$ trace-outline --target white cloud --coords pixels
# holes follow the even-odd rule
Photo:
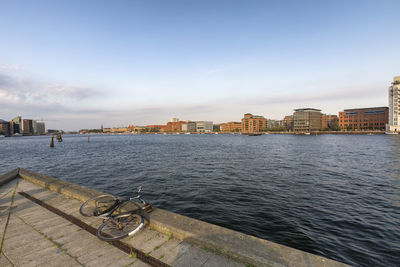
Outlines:
[[[70,100],[78,101],[90,98],[95,98],[102,94],[100,90],[88,87],[76,85],[69,85],[57,83],[50,83],[24,78],[17,75],[13,75],[0,72],[0,91],[1,95],[0,102],[8,101],[12,101],[16,104],[22,105],[27,103],[38,104],[61,103]]]
[[[22,70],[22,67],[16,64],[4,64],[0,65],[0,70],[7,71],[18,71]]]

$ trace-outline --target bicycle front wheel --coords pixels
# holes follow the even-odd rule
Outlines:
[[[140,215],[136,214],[124,214],[111,218],[110,218],[100,225],[98,229],[96,234],[98,238],[104,241],[112,241],[117,240],[133,235],[139,231],[144,225],[144,220]]]
[[[80,208],[80,213],[84,216],[100,216],[104,214],[115,205],[117,204],[117,198],[112,195],[104,194],[106,195],[101,195],[90,199],[83,203]]]

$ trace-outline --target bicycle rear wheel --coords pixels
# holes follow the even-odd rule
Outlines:
[[[144,225],[144,220],[140,215],[136,214],[124,214],[111,218],[110,218],[100,225],[98,229],[96,234],[98,238],[104,241],[113,241],[121,239],[134,234],[138,232]]]
[[[111,195],[101,195],[96,197],[95,197],[88,200],[81,205],[80,209],[80,213],[84,216],[100,216],[104,214],[112,207],[117,204],[117,198]]]

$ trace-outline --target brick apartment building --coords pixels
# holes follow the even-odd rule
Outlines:
[[[249,114],[251,113],[246,113],[242,119],[242,133],[255,133],[260,132],[267,129],[267,119],[262,116],[255,115]]]
[[[170,121],[172,122],[168,122],[165,129],[166,132],[181,132],[183,131],[182,126],[187,124],[187,122],[183,121]]]
[[[10,122],[0,119],[0,135],[2,135],[9,136],[10,134]]]
[[[295,109],[295,111],[293,114],[293,128],[295,132],[304,132],[317,131],[321,130],[321,126],[322,118],[321,110],[312,108],[304,108],[302,109]]]
[[[24,119],[22,120],[22,124],[23,134],[26,135],[33,135],[34,133],[34,121],[30,119]]]
[[[285,130],[292,131],[293,131],[293,125],[294,127],[293,115],[288,115],[290,116],[285,116],[283,120],[284,122],[284,127],[287,129]]]
[[[339,119],[337,115],[330,115],[322,114],[321,119],[321,129],[331,129],[335,128],[338,124]]]
[[[240,122],[228,122],[220,125],[220,128],[221,132],[240,132],[242,129],[242,123]]]
[[[371,108],[347,109],[339,113],[339,125],[343,130],[347,129],[348,130],[385,130],[388,121],[389,107],[375,107]]]

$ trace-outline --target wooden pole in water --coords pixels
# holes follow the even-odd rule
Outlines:
[[[88,136],[88,142],[90,142],[90,136]]]
[[[54,147],[54,136],[52,136],[51,139],[50,147]]]

